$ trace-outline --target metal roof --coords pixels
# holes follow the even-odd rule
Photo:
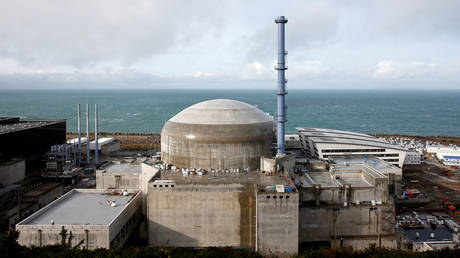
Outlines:
[[[298,132],[301,136],[308,137],[312,141],[316,143],[328,143],[339,144],[354,145],[375,147],[393,149],[405,151],[407,150],[399,146],[390,144],[382,140],[376,138],[369,135],[358,133],[343,131],[329,129],[315,128],[297,128]]]
[[[70,144],[78,144],[78,138],[74,138],[67,140],[67,143]],[[87,137],[81,137],[81,144],[83,144],[87,142]]]
[[[445,156],[442,157],[445,159],[460,159],[460,156],[450,156],[445,155]]]
[[[12,133],[13,132],[30,129],[49,125],[64,122],[62,121],[23,121],[21,122],[12,124],[0,125],[0,134]]]
[[[210,100],[198,103],[185,109],[170,119],[170,122],[190,124],[228,125],[239,124],[249,124],[273,122],[273,118],[256,107],[246,103],[239,101],[227,99],[217,99],[213,100]]]

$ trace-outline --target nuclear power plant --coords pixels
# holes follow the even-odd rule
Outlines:
[[[380,247],[397,248],[393,195],[400,194],[401,169],[395,155],[405,155],[404,149],[388,150],[391,146],[374,137],[343,131],[325,131],[314,128],[299,128],[297,134],[285,135],[286,111],[286,71],[285,26],[288,21],[283,15],[275,19],[278,31],[278,59],[275,69],[278,73],[276,97],[277,101],[276,119],[254,106],[237,100],[217,99],[200,102],[181,111],[166,122],[161,132],[161,153],[145,158],[129,159],[107,162],[96,169],[96,190],[73,190],[16,225],[20,232],[19,243],[28,246],[52,245],[61,241],[58,236],[62,226],[72,230],[75,242],[84,241],[84,246],[90,249],[115,247],[124,243],[137,224],[152,246],[199,247],[224,246],[254,250],[266,255],[288,255],[298,253],[300,243],[327,242],[331,247],[348,246],[358,250],[374,245]],[[381,159],[386,152],[391,152],[392,161]],[[78,204],[86,216],[76,216]],[[97,134],[94,160],[98,162]],[[78,139],[78,154],[81,158],[81,143]],[[87,144],[87,164],[91,145]],[[97,132],[97,105],[95,111]],[[87,106],[87,121],[90,112]]]

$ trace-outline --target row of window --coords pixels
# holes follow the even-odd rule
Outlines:
[[[374,154],[371,156],[382,157],[399,157],[399,154]],[[334,157],[340,156],[342,155],[323,155],[323,158]]]
[[[275,199],[280,198],[278,199],[283,199],[284,197],[285,196],[281,195],[277,197],[277,195],[273,195],[272,198]],[[266,198],[269,199],[271,198],[270,195],[267,195]],[[286,196],[286,199],[289,199],[290,197],[291,196]]]
[[[322,150],[323,153],[340,153],[357,152],[385,152],[385,149],[332,149],[330,150]]]
[[[164,186],[166,188],[168,188],[170,186],[172,188],[176,187],[175,186],[174,184],[169,185],[167,184],[163,184],[165,185],[161,184],[156,185],[158,184],[153,184],[153,187],[157,188],[156,187],[162,188]]]

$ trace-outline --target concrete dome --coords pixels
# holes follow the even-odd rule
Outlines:
[[[270,144],[273,140],[275,123],[272,117],[253,106],[243,102],[225,99],[217,99],[198,103],[185,109],[173,117],[165,124],[161,133],[161,142],[162,160],[169,164],[187,168],[222,169],[238,168],[242,169],[259,167],[260,156],[270,153]]]
[[[200,102],[185,109],[173,117],[169,121],[178,123],[191,124],[207,124],[211,125],[226,124],[248,124],[269,122],[273,121],[273,118],[252,105],[240,101],[225,99],[217,99]]]

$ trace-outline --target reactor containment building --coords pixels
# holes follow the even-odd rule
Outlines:
[[[166,122],[161,133],[161,151],[162,159],[165,163],[172,164],[178,167],[193,168],[199,168],[208,170],[231,169],[255,169],[259,167],[260,156],[270,154],[270,144],[273,140],[275,129],[275,123],[272,117],[255,107],[246,103],[234,100],[224,99],[216,99],[198,103],[185,109]]]

